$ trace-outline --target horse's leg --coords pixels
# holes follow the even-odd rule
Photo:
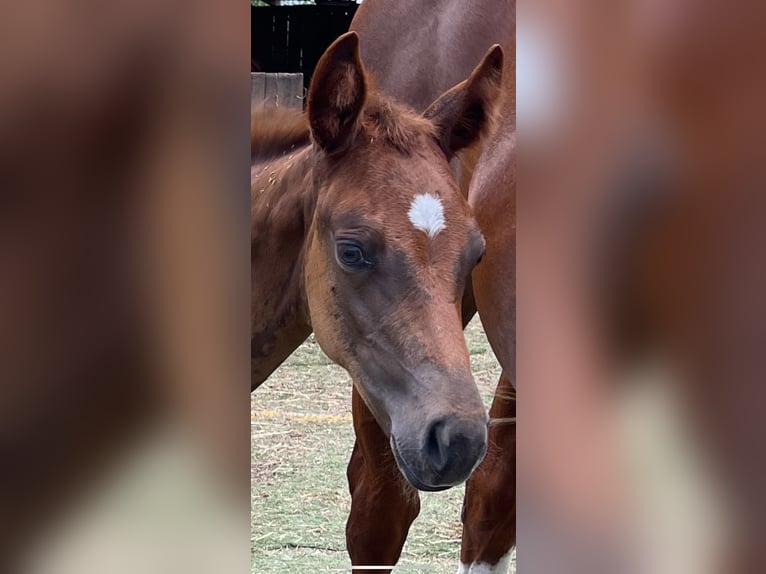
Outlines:
[[[347,471],[352,501],[351,510],[346,529],[347,547],[353,566],[368,565],[374,566],[394,565],[398,560],[410,526],[419,512],[420,504],[417,490],[406,481],[396,466],[387,438],[367,408],[355,387],[353,393],[353,414],[356,440]],[[379,574],[381,570],[355,570],[355,572],[373,572]]]
[[[490,412],[489,443],[488,454],[467,481],[463,510],[463,530],[460,573],[469,573],[471,565],[483,563],[481,568],[473,567],[481,572],[506,574],[509,568],[511,551],[516,541],[515,459],[516,417],[515,391],[508,375],[504,370],[501,375]]]

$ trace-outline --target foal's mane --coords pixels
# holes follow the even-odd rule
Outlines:
[[[308,122],[304,114],[298,110],[282,107],[265,107],[261,106],[251,111],[251,160],[268,160],[279,156],[302,147],[310,143],[310,134]]]
[[[408,155],[416,148],[421,137],[435,137],[435,128],[432,123],[408,107],[372,90],[368,97],[358,126],[362,137],[384,140],[403,154]],[[296,109],[260,106],[251,112],[251,160],[269,160],[294,151],[310,143],[311,137],[307,115]]]
[[[373,91],[368,97],[361,122],[366,136],[383,139],[402,153],[408,155],[414,150],[422,136],[435,138],[435,126],[428,120],[407,106]]]

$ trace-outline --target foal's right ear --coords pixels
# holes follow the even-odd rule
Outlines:
[[[329,152],[336,151],[348,143],[354,135],[358,118],[364,106],[366,95],[366,82],[364,69],[360,59],[358,35],[354,32],[348,32],[337,39],[326,51],[320,59],[313,75],[308,94],[308,115],[312,134],[315,141],[320,147]]]

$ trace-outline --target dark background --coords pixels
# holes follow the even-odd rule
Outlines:
[[[319,5],[251,7],[251,71],[275,73],[296,73],[300,72],[304,74],[304,87],[308,87],[314,69],[318,60],[326,49],[338,36],[347,31],[358,5],[350,4],[346,6],[328,5]]]

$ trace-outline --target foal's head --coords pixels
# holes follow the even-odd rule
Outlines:
[[[503,51],[495,46],[468,79],[437,99],[422,116],[375,93],[360,61],[357,35],[350,32],[336,41],[319,61],[308,95],[308,114],[315,151],[314,175],[316,202],[308,232],[305,266],[306,287],[312,325],[318,341],[327,354],[350,372],[364,401],[388,436],[397,464],[410,483],[423,490],[440,490],[464,481],[486,452],[487,416],[471,374],[461,320],[461,299],[469,274],[484,252],[484,238],[453,176],[448,163],[454,153],[478,139],[487,126],[500,85]]]

